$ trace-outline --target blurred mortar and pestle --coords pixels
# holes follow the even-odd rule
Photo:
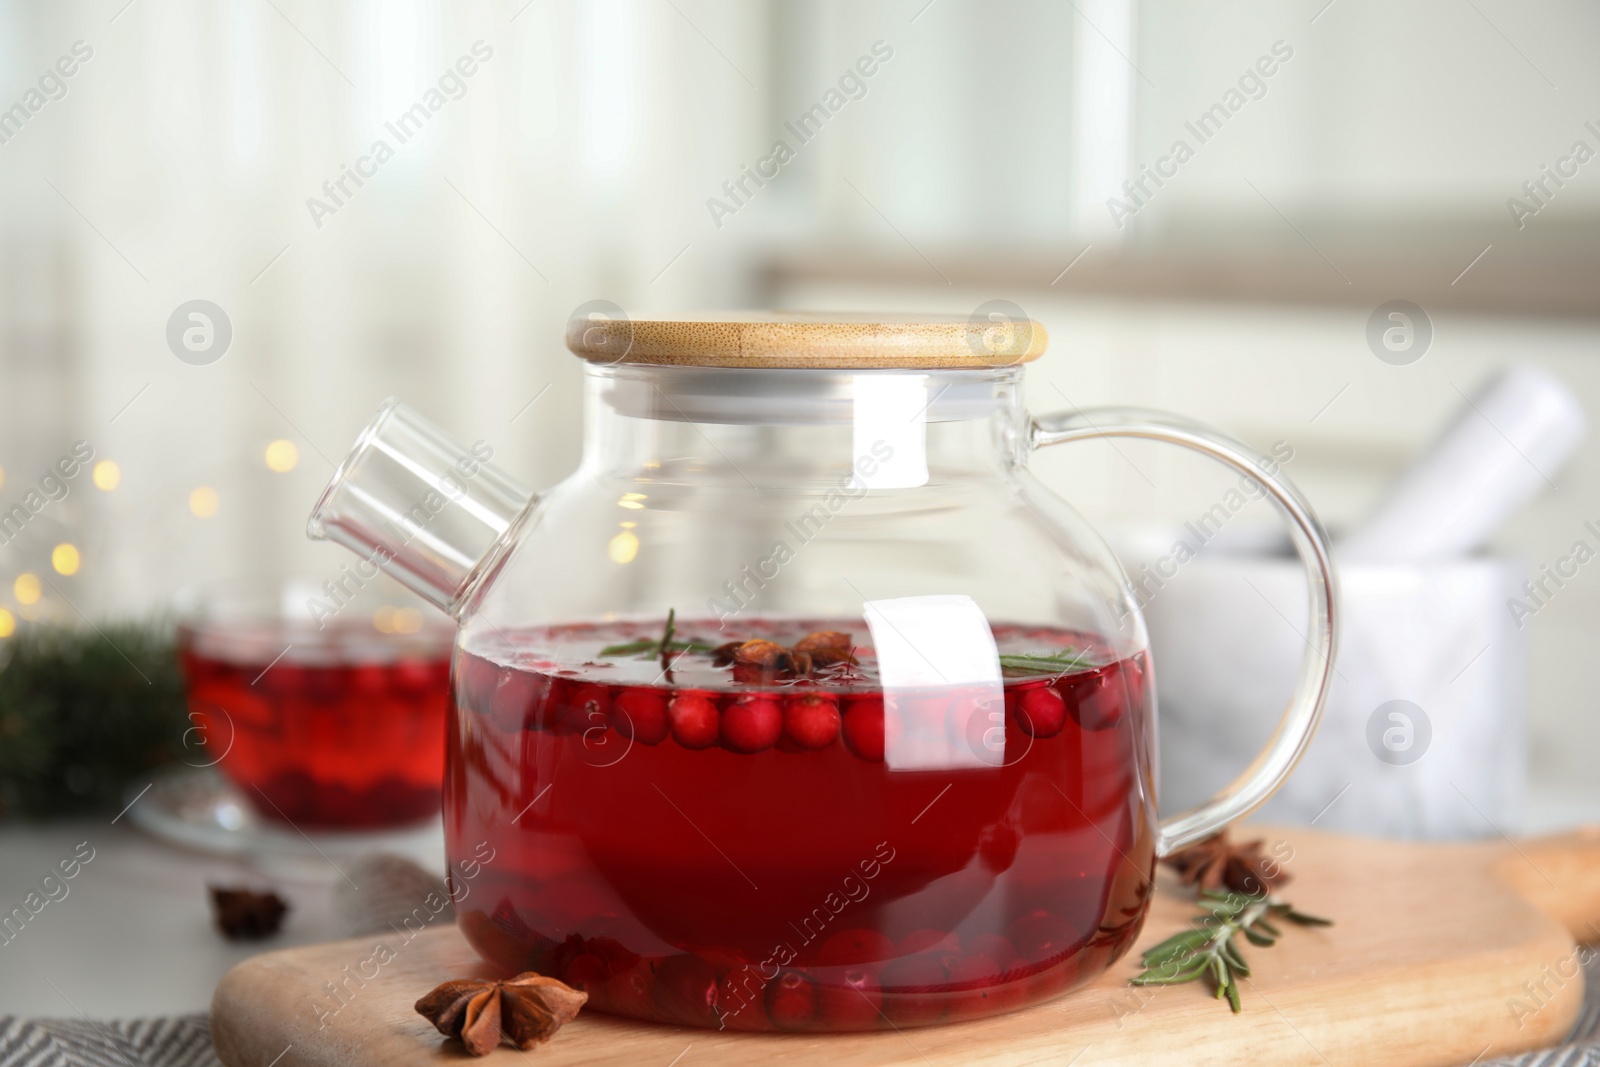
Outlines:
[[[1468,839],[1512,830],[1520,821],[1526,771],[1524,714],[1527,617],[1556,590],[1545,570],[1531,578],[1525,561],[1483,551],[1501,524],[1545,489],[1587,432],[1583,409],[1568,387],[1544,371],[1519,365],[1498,374],[1464,403],[1439,438],[1401,476],[1366,523],[1335,543],[1340,582],[1341,630],[1336,676],[1320,730],[1295,773],[1260,813],[1263,820],[1407,839]],[[1146,607],[1162,718],[1162,807],[1182,808],[1214,793],[1260,746],[1282,712],[1302,650],[1306,595],[1299,569],[1285,549],[1224,530],[1153,597]]]

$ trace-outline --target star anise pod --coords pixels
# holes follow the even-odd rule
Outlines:
[[[733,666],[737,672],[742,668],[748,671],[795,676],[809,676],[817,669],[841,663],[856,663],[850,634],[833,631],[819,631],[807,635],[789,649],[770,640],[760,639],[726,643],[713,650],[713,663],[718,666]]]
[[[734,663],[772,669],[780,669],[787,665],[789,650],[769,640],[755,639],[739,643],[730,651]]]
[[[464,979],[445,982],[420,999],[414,1008],[447,1037],[459,1037],[470,1054],[482,1057],[495,1049],[503,1039],[522,1051],[548,1040],[563,1025],[573,1019],[589,997],[587,993],[573,989],[553,978],[527,972],[503,981]]]
[[[848,633],[833,631],[819,631],[807,635],[793,646],[792,652],[808,655],[813,665],[817,667],[823,667],[843,662],[856,663],[851,637]]]
[[[1164,858],[1163,862],[1174,870],[1183,884],[1196,886],[1203,891],[1215,891],[1224,888],[1249,896],[1260,896],[1291,880],[1280,864],[1263,853],[1264,841],[1260,839],[1241,844],[1230,843],[1225,830]]]
[[[212,885],[208,887],[217,927],[230,940],[260,939],[276,934],[289,907],[274,891],[257,892],[245,887],[227,887]]]

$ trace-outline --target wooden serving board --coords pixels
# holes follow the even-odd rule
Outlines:
[[[1306,911],[1335,919],[1332,929],[1288,927],[1274,948],[1244,947],[1255,975],[1242,983],[1244,1011],[1235,1017],[1198,984],[1148,989],[1129,988],[1137,950],[1092,985],[1033,1008],[974,1022],[866,1034],[767,1035],[683,1029],[584,1013],[549,1043],[526,1055],[506,1046],[481,1061],[487,1067],[522,1064],[660,1065],[827,1062],[834,1067],[871,1064],[1138,1064],[1233,1065],[1241,1063],[1455,1065],[1555,1044],[1567,1034],[1580,1009],[1583,990],[1574,939],[1600,941],[1600,827],[1552,838],[1457,845],[1382,842],[1295,829],[1258,828],[1241,832],[1292,846],[1286,897]],[[333,1002],[324,987],[372,956],[377,939],[361,939],[263,954],[236,967],[220,982],[212,1006],[212,1032],[218,1055],[230,1067],[286,1067],[376,1064],[405,1066],[468,1061],[458,1042],[447,1042],[411,1008],[416,999],[444,979],[490,974],[455,929],[438,927],[421,933],[335,1014],[323,1015]],[[1195,910],[1189,899],[1163,882],[1139,945],[1147,946],[1185,926]]]

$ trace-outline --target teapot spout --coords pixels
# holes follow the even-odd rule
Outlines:
[[[494,449],[482,440],[467,448],[394,398],[386,400],[339,467],[311,513],[307,527],[308,537],[338,543],[378,565],[382,570],[454,617],[509,543],[513,525],[535,500],[534,494],[491,463]]]

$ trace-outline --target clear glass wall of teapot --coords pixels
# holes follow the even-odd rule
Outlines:
[[[1241,818],[1277,788],[1309,741],[1326,692],[1334,641],[1334,582],[1324,534],[1297,490],[1245,447],[1180,419],[1138,410],[1031,416],[1021,402],[1024,367],[1046,347],[1038,323],[973,324],[962,318],[756,317],[577,324],[567,342],[585,360],[583,460],[571,477],[537,496],[406,408],[386,403],[319,501],[309,528],[381,566],[459,620],[444,809],[452,877],[472,882],[458,922],[479,953],[508,970],[540,970],[586,989],[599,1010],[719,1029],[857,1030],[936,1023],[1004,1011],[1063,992],[1101,972],[1132,945],[1147,911],[1155,858]],[[1259,480],[1284,513],[1307,568],[1312,611],[1299,688],[1266,752],[1231,786],[1198,810],[1158,819],[1154,791],[1154,703],[1149,650],[1136,596],[1100,535],[1026,467],[1038,447],[1114,435],[1160,440],[1197,450]]]

